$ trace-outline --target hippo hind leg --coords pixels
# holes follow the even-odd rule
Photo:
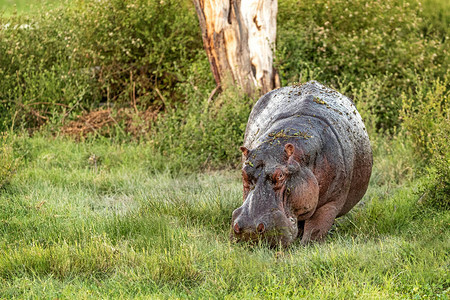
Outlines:
[[[331,202],[324,205],[317,209],[313,216],[309,219],[305,221],[302,240],[301,241],[302,244],[307,244],[312,241],[322,241],[332,226],[339,212],[338,208],[336,207],[335,203]]]

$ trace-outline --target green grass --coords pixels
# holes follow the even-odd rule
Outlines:
[[[155,160],[145,144],[115,144],[106,140],[88,141],[81,143],[37,135],[33,138],[15,137],[13,144],[16,154],[22,158],[23,164],[9,184],[0,191],[0,298],[143,298],[148,297],[179,298],[286,298],[339,299],[432,298],[448,299],[449,287],[449,232],[450,212],[431,209],[417,203],[419,196],[414,191],[423,179],[417,177],[408,166],[411,148],[400,138],[390,141],[374,136],[375,168],[368,193],[360,204],[349,214],[339,220],[325,243],[302,247],[297,243],[288,249],[270,249],[264,245],[251,246],[229,243],[228,236],[231,211],[241,203],[241,185],[238,171],[233,170],[201,174],[183,175],[155,171]]]

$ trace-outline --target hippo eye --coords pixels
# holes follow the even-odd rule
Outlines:
[[[277,173],[275,173],[274,176],[274,181],[278,183],[281,183],[283,180],[284,182],[285,176],[286,175],[281,172]]]
[[[242,173],[244,189],[254,190],[256,183],[256,179],[252,176],[248,174],[244,171]]]
[[[277,189],[282,187],[284,183],[286,176],[283,172],[279,171],[278,171],[273,174],[272,181],[274,185],[274,188]]]

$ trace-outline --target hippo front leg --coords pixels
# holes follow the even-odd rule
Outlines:
[[[310,219],[306,220],[305,219],[303,235],[301,242],[301,244],[307,244],[312,241],[321,241],[325,237],[327,233],[331,228],[335,219],[339,212],[339,211],[334,203],[327,203],[316,210]]]

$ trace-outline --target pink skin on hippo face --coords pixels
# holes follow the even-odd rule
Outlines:
[[[271,92],[260,98],[253,109],[248,122],[242,150],[244,163],[242,170],[244,203],[232,213],[231,238],[237,241],[254,241],[263,239],[273,246],[279,245],[288,246],[298,237],[302,244],[322,240],[326,235],[336,218],[348,212],[362,197],[367,189],[372,167],[372,155],[369,140],[361,119],[353,103],[346,97],[313,81],[300,86],[282,88]]]

